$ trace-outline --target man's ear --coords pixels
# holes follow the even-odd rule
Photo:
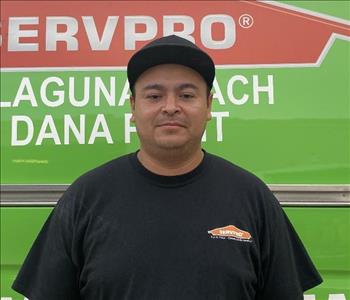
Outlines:
[[[130,97],[130,103],[131,111],[132,115],[130,119],[131,122],[135,122],[134,111],[135,113],[135,98],[132,94]]]
[[[207,120],[211,120],[212,116],[211,114],[212,108],[212,104],[213,94],[214,93],[210,92],[207,99],[207,107],[208,111]]]

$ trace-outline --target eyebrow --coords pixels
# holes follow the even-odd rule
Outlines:
[[[191,89],[199,90],[199,89],[195,84],[189,83],[185,83],[178,85],[176,88],[180,90],[188,88],[193,88]]]
[[[155,89],[158,90],[164,90],[164,87],[162,85],[158,84],[149,84],[142,88],[143,91]]]
[[[159,90],[163,90],[166,88],[163,85],[155,83],[156,84],[151,84],[147,85],[141,89],[144,91],[154,89]],[[194,84],[190,83],[184,83],[177,85],[175,88],[180,90],[188,88],[191,88],[196,90],[200,89]]]

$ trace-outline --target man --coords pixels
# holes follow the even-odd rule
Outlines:
[[[234,165],[201,149],[201,138],[210,117],[212,97],[210,92],[215,73],[213,61],[207,54],[185,39],[175,36],[169,36],[154,41],[143,48],[132,57],[128,65],[128,77],[132,94],[131,100],[132,118],[136,125],[140,143],[140,151],[116,159],[82,176],[71,186],[60,200],[36,240],[12,288],[33,300],[84,299],[88,300],[149,299],[155,300],[178,299],[185,300],[220,299],[299,300],[303,298],[303,291],[315,286],[322,281],[293,228],[274,197],[265,185],[253,175]]]

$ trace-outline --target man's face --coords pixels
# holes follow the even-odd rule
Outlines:
[[[187,147],[199,147],[206,123],[211,117],[211,110],[212,94],[208,95],[206,83],[202,77],[195,71],[190,68],[181,65],[171,64],[164,64],[150,68],[141,75],[136,82],[134,94],[131,98],[131,107],[133,116],[131,120],[135,122],[142,147],[157,149],[169,149],[169,150]]]

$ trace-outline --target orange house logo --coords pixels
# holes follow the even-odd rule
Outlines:
[[[250,233],[242,230],[233,225],[226,225],[228,226],[213,229],[208,231],[208,234],[213,238],[229,239],[241,241],[249,242],[253,241]]]

